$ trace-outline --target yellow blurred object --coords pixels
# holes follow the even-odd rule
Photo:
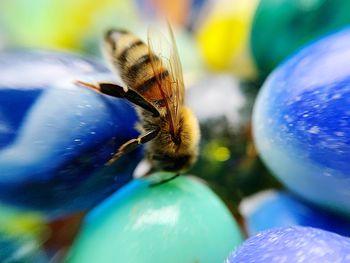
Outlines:
[[[255,78],[257,73],[252,57],[249,44],[249,40],[252,22],[256,8],[258,4],[259,0],[226,0],[224,1],[217,1],[211,9],[200,26],[196,36],[200,50],[205,60],[211,69],[218,71],[229,71],[240,77],[247,79]]]
[[[231,158],[231,153],[230,149],[224,146],[223,146],[217,142],[211,142],[207,144],[204,150],[206,156],[210,159],[214,160],[218,162],[224,162]]]
[[[10,235],[20,236],[26,234],[32,235],[39,238],[40,239],[44,239],[48,236],[49,230],[49,229],[43,220],[39,216],[32,214],[26,214],[28,215],[23,215],[11,218],[11,222],[7,222],[0,228],[4,228],[3,231]]]
[[[216,160],[221,161],[221,162],[225,161],[229,159],[231,154],[230,155],[230,150],[226,147],[217,147],[219,148],[215,149],[213,154]]]
[[[12,44],[16,46],[28,47],[51,48],[62,48],[80,50],[86,40],[99,42],[102,31],[111,26],[133,26],[132,24],[138,17],[133,1],[113,0],[101,0],[97,1],[83,0],[53,0],[49,1],[45,0],[35,0],[31,1],[19,0],[8,1],[1,6],[0,13],[4,26],[11,36]]]
[[[106,24],[106,27],[117,27],[123,25],[123,20],[126,25],[135,19],[137,15],[131,1],[115,0],[107,0],[91,1],[81,0],[69,1],[55,0],[56,6],[61,6],[61,10],[65,10],[55,22],[56,22],[55,28],[64,28],[53,39],[55,44],[57,43],[60,47],[71,48],[76,48],[77,43],[78,43],[88,36],[91,36],[91,31],[97,33],[96,41],[100,41],[100,39],[102,32],[95,32],[97,31],[105,31],[106,29],[103,25],[100,30],[98,30],[100,24]]]
[[[8,236],[20,237],[26,236],[30,236],[34,237],[38,240],[45,240],[48,236],[50,231],[48,227],[47,222],[43,216],[34,212],[22,211],[14,207],[5,205],[0,202],[0,233],[5,234]]]

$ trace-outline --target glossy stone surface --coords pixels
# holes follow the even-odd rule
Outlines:
[[[72,248],[67,262],[127,262],[132,263],[141,262],[145,263],[164,262],[199,262],[203,263],[222,262],[227,256],[232,248],[241,243],[242,239],[240,232],[235,222],[227,209],[208,187],[196,179],[182,176],[174,180],[156,187],[149,187],[149,180],[136,180],[131,183],[109,198],[91,212],[87,217],[81,232]]]
[[[14,51],[0,54],[0,200],[46,212],[52,217],[89,208],[130,180],[132,171],[141,157],[139,150],[127,156],[108,168],[104,164],[123,142],[138,135],[134,128],[136,116],[133,108],[123,100],[100,95],[93,91],[75,85],[73,81],[80,80],[89,82],[106,81],[117,81],[105,67],[91,60],[73,54],[33,51]]]
[[[246,220],[246,224],[249,235],[251,236],[261,231],[276,227],[284,227],[297,225],[313,227],[337,233],[338,234],[346,236],[350,236],[350,220],[336,215],[307,203],[287,192],[268,191],[264,191],[243,200],[240,205],[240,210],[243,216]]]
[[[268,230],[260,233],[246,240],[240,248],[233,252],[225,262],[226,263],[244,262],[245,263],[293,263],[297,262],[302,263],[327,262],[350,262],[350,239],[333,233],[315,228],[305,227],[298,227],[294,227],[280,228]]]
[[[350,24],[350,18],[349,14],[350,6],[350,1],[334,0],[326,0],[298,1],[282,0],[278,1],[272,0],[260,0],[253,22],[250,40],[250,44],[255,62],[262,76],[266,77],[277,65],[294,52],[299,49],[304,45],[323,36]]]
[[[307,200],[350,216],[350,99],[350,29],[346,29],[319,41],[305,48],[275,70],[264,84],[254,107],[253,117],[254,135],[256,144],[261,156],[267,165],[284,185]]]

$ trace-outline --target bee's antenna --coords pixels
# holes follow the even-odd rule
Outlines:
[[[180,173],[176,173],[175,175],[168,178],[155,183],[150,184],[150,187],[153,187],[158,186],[173,180],[180,176]]]

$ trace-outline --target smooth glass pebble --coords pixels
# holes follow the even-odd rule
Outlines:
[[[350,28],[329,36],[303,49],[277,68],[269,77],[263,86],[254,106],[253,119],[253,129],[256,144],[262,158],[279,180],[293,192],[312,202],[350,216],[350,99]]]
[[[251,236],[261,231],[276,227],[284,227],[297,225],[313,227],[329,231],[346,236],[350,236],[350,220],[344,217],[339,216],[327,211],[321,209],[304,201],[288,192],[280,192],[271,190],[269,191],[263,191],[245,199],[240,204],[240,210],[243,216],[246,220],[246,224],[249,235]]]
[[[260,0],[254,18],[251,33],[250,44],[255,62],[261,75],[265,77],[281,62],[297,50],[306,44],[330,33],[340,29],[350,24],[350,18],[349,14],[350,6],[350,1],[336,0],[307,0],[299,1],[281,0],[277,1],[273,0]]]
[[[94,83],[98,81],[113,81],[119,83],[106,67],[94,61],[77,55],[57,52],[27,50],[0,53],[0,200],[6,202],[46,212],[50,216],[58,216],[77,211],[88,209],[126,183],[131,180],[132,171],[141,157],[140,151],[135,151],[111,166],[104,165],[119,146],[138,134],[134,128],[137,117],[131,105],[120,99],[108,97],[86,88],[77,86],[73,83],[78,80]]]
[[[234,263],[238,262],[251,263],[302,263],[329,262],[336,263],[341,263],[350,262],[350,239],[333,233],[315,228],[307,227],[293,226],[295,227],[277,228],[261,232],[245,241],[242,245],[229,256],[225,263]]]
[[[135,180],[102,203],[88,215],[80,233],[70,252],[67,262],[72,263],[77,262],[113,262],[144,263],[165,262],[169,263],[188,262],[199,262],[203,263],[222,262],[227,256],[231,248],[238,245],[242,242],[242,236],[236,223],[225,206],[211,190],[197,179],[182,176],[174,180],[158,186],[150,187],[150,180]],[[170,176],[163,173],[157,175]]]
[[[46,254],[40,247],[40,243],[38,243],[34,240],[30,238],[21,236],[21,237],[4,236],[0,231],[0,262],[19,263],[45,263],[50,262]]]

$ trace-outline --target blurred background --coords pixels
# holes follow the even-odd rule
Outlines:
[[[168,20],[174,31],[183,68],[186,90],[186,102],[194,111],[199,120],[202,135],[198,162],[188,173],[202,179],[220,198],[238,223],[245,238],[271,225],[264,226],[269,219],[265,218],[263,223],[254,223],[258,216],[248,219],[257,203],[277,197],[281,192],[282,200],[278,211],[284,211],[290,202],[303,209],[304,223],[315,225],[314,217],[319,218],[318,209],[291,193],[284,194],[285,189],[280,182],[267,168],[258,155],[253,138],[251,121],[254,103],[263,83],[273,70],[304,46],[350,24],[350,1],[331,0],[277,0],[131,0],[102,0],[98,1],[78,0],[1,0],[0,5],[0,53],[20,52],[9,60],[0,59],[0,87],[9,88],[4,79],[20,79],[22,75],[19,66],[13,66],[9,71],[7,63],[26,63],[31,66],[31,52],[40,51],[72,54],[106,64],[101,51],[101,46],[104,32],[111,28],[127,29],[146,40],[148,26],[158,27]],[[23,192],[23,200],[8,203],[9,194],[0,199],[0,262],[62,262],[78,233],[85,216],[95,204],[63,213],[64,205],[51,214],[50,205],[43,205],[47,200],[43,197],[39,200],[31,196],[32,192],[22,191],[18,182],[3,185],[16,188],[16,199]],[[350,233],[348,220],[334,216],[320,224],[327,229],[328,222],[338,220],[343,227],[334,227],[334,231],[340,233]],[[1,95],[2,107],[0,113],[3,122],[9,120],[5,95]],[[0,124],[0,142],[7,140],[6,132],[2,132]],[[295,213],[287,209],[290,219],[300,212],[299,207]],[[294,218],[288,221],[299,225],[299,220]],[[62,62],[60,66],[69,70],[69,65]],[[0,163],[0,174],[6,170]],[[56,191],[54,182],[49,189]],[[276,222],[276,227],[286,223]],[[36,200],[28,205],[28,199]]]

